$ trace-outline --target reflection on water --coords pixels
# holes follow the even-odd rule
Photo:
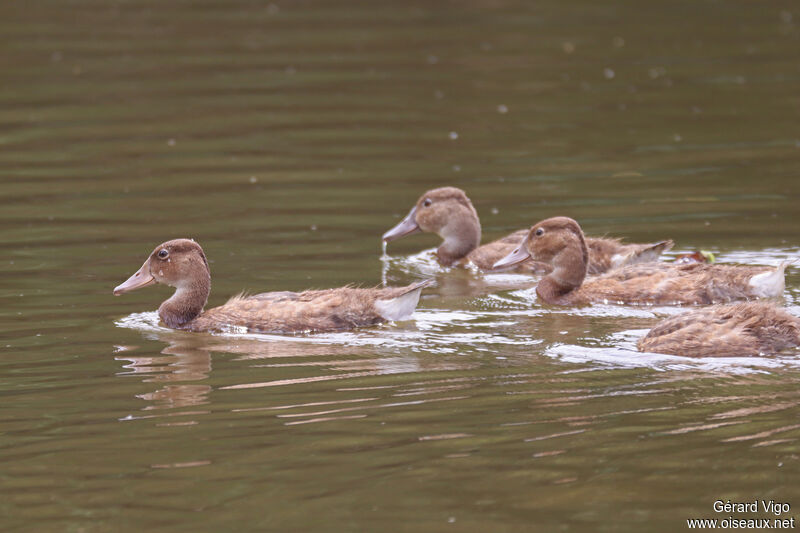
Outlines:
[[[161,352],[162,356],[134,356],[116,355],[116,359],[128,363],[123,366],[125,370],[117,374],[121,376],[142,375],[144,383],[169,383],[152,392],[136,396],[149,402],[143,409],[177,408],[207,404],[211,387],[207,385],[186,383],[207,380],[212,368],[210,351],[189,337],[170,332],[160,339],[169,343]]]

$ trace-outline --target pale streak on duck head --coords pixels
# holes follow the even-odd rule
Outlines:
[[[399,223],[382,236],[383,241],[389,242],[417,232],[435,233],[444,239],[444,251],[451,256],[463,257],[479,245],[481,236],[480,222],[476,211],[463,190],[453,187],[443,187],[427,191],[421,196],[407,216]]]
[[[123,283],[114,288],[113,295],[119,295],[156,283],[163,284],[181,289],[187,289],[200,285],[208,286],[210,282],[210,271],[206,257],[200,245],[189,239],[176,239],[163,243],[156,247],[141,267]]]

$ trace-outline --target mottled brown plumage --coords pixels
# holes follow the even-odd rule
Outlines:
[[[437,234],[445,240],[436,251],[437,261],[443,266],[466,265],[470,263],[485,271],[494,271],[493,265],[508,254],[519,245],[528,233],[527,229],[520,230],[487,244],[480,246],[481,228],[479,218],[470,200],[462,190],[454,187],[444,187],[431,190],[422,195],[406,218],[383,235],[383,240],[389,242],[420,231]],[[586,238],[590,254],[588,269],[590,274],[601,273],[623,265],[657,260],[661,253],[671,248],[674,243],[670,240],[649,244],[623,244],[620,240],[612,238]],[[516,270],[540,273],[548,272],[550,268],[547,264],[537,263],[529,260],[516,266]]]
[[[584,280],[587,274],[588,250],[581,228],[572,218],[556,217],[540,222],[533,226],[520,246],[496,265],[501,267],[510,266],[530,258],[550,264],[554,270],[542,278],[537,286],[537,293],[542,300],[548,303],[563,305],[597,302],[671,304],[707,304],[781,295],[784,288],[783,274],[785,263],[777,268],[696,263],[688,264],[660,263],[656,262],[623,266],[602,275]]]
[[[193,331],[227,331],[233,328],[243,328],[247,331],[283,333],[339,331],[377,324],[388,320],[405,318],[410,315],[417,303],[421,289],[429,284],[428,280],[405,287],[368,289],[347,287],[324,290],[312,290],[299,293],[277,292],[236,296],[221,306],[203,312],[210,290],[210,272],[204,252],[196,242],[186,239],[177,239],[158,245],[139,270],[114,290],[114,294],[121,294],[154,283],[166,284],[177,289],[173,296],[160,305],[159,314],[162,321],[171,328]]]
[[[638,342],[637,346],[640,351],[698,357],[721,356],[745,356],[777,353],[788,348],[800,345],[800,320],[771,302],[754,301],[724,305],[716,305],[670,317],[660,322]]]

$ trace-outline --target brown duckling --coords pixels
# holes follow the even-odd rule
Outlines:
[[[139,270],[113,291],[116,296],[155,283],[160,283],[177,288],[172,297],[162,303],[158,311],[160,318],[170,328],[193,331],[224,331],[233,328],[246,328],[247,332],[282,333],[337,331],[378,324],[390,320],[404,320],[412,314],[418,302],[421,289],[431,283],[426,281],[398,288],[354,288],[348,287],[324,290],[310,290],[299,293],[279,292],[235,296],[223,305],[204,311],[210,291],[210,269],[205,255],[199,244],[190,239],[175,239],[157,246]]]
[[[582,230],[575,220],[565,217],[555,217],[540,222],[533,226],[519,247],[494,265],[500,268],[509,267],[532,258],[552,265],[553,271],[541,279],[537,286],[536,292],[545,303],[565,305],[598,302],[664,304],[706,304],[764,297],[777,297],[783,293],[785,262],[777,267],[765,267],[720,265],[701,263],[679,264],[657,262],[624,266],[585,281],[589,254]]]
[[[784,349],[800,345],[800,320],[771,302],[753,301],[724,305],[716,305],[672,316],[660,322],[636,344],[640,351],[698,357],[721,356],[742,356],[777,353]]]
[[[493,242],[480,246],[481,228],[477,212],[463,190],[453,187],[443,187],[428,191],[421,196],[414,207],[404,219],[381,236],[384,242],[389,242],[420,231],[438,234],[444,241],[435,252],[438,262],[443,266],[463,265],[470,263],[485,271],[495,270],[494,264],[518,246],[527,234],[527,229],[519,230]],[[657,260],[661,253],[671,248],[674,243],[670,240],[649,244],[624,244],[613,238],[586,238],[590,256],[588,270],[590,274],[601,273],[623,265]],[[549,272],[549,266],[528,261],[515,267],[521,270],[539,272]]]

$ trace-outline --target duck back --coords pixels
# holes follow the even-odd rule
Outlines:
[[[586,303],[599,301],[652,304],[713,304],[764,297],[776,297],[782,294],[783,284],[772,281],[768,284],[758,283],[754,286],[750,281],[755,277],[775,276],[776,269],[769,267],[760,267],[725,265],[695,264],[645,263],[626,266],[597,277],[587,279],[577,290],[565,295],[566,303]],[[779,266],[779,276],[783,280],[783,270]]]
[[[691,311],[665,319],[648,332],[636,345],[640,351],[698,357],[721,356],[742,356],[775,353],[800,344],[800,321],[785,310],[770,302],[755,301],[734,304],[718,305]]]
[[[405,287],[391,288],[359,288],[347,287],[323,290],[310,290],[302,292],[276,292],[235,296],[221,306],[207,310],[182,328],[192,331],[224,331],[232,328],[245,328],[248,332],[267,333],[329,332],[348,330],[356,327],[374,325],[390,320],[404,320],[412,314],[419,300],[420,291],[431,283],[425,281]]]

